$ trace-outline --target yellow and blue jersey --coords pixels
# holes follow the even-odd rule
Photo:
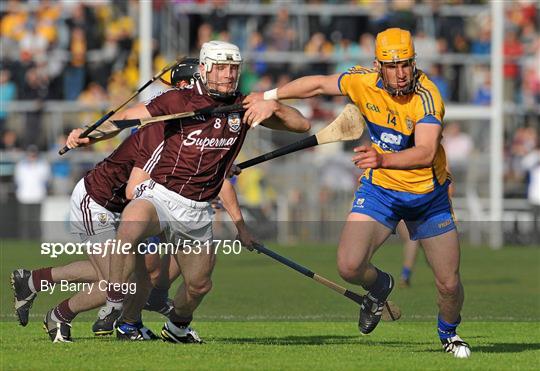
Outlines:
[[[349,97],[359,108],[366,122],[373,147],[380,153],[398,152],[414,146],[414,132],[417,124],[427,124],[442,125],[444,114],[444,104],[436,85],[420,70],[415,93],[404,96],[392,96],[385,91],[376,69],[354,66],[339,77],[338,86],[341,92]],[[408,170],[382,169],[367,169],[364,174],[372,184],[391,190],[420,194],[425,194],[433,191],[436,187],[444,184],[448,177],[446,166],[446,156],[443,148],[440,144],[432,167]]]

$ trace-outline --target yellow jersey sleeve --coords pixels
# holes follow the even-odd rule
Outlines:
[[[358,66],[353,66],[348,71],[341,74],[338,80],[338,87],[342,94],[347,95],[353,102],[358,104],[365,89],[375,78],[377,74],[375,69]]]
[[[441,96],[435,84],[427,78],[427,76],[422,72],[420,72],[420,76],[418,80],[415,94],[417,97],[415,106],[416,120],[416,124],[437,124],[442,125],[444,116],[444,104]]]

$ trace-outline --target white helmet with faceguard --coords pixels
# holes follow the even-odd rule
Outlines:
[[[237,90],[241,71],[242,59],[239,48],[233,44],[221,41],[211,41],[203,44],[200,53],[200,63],[204,66],[204,70],[201,74],[201,80],[205,85],[210,95],[222,98],[224,98],[235,94]]]

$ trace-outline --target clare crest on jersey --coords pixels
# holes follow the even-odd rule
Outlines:
[[[230,113],[227,118],[229,130],[234,133],[238,132],[240,129],[241,125],[241,121],[240,114],[238,113]]]

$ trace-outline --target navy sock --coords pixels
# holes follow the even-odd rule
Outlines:
[[[461,320],[461,316],[459,316],[456,322],[451,324],[446,322],[439,316],[438,317],[438,321],[437,325],[438,329],[438,332],[440,339],[447,339],[452,337],[456,335],[456,329],[459,324],[460,324]]]
[[[151,291],[147,301],[148,305],[152,307],[160,307],[165,306],[168,298],[168,288],[164,288],[154,287]]]
[[[372,294],[371,295],[379,300],[384,300],[388,297],[389,293],[388,287],[390,286],[390,275],[376,268],[377,273],[377,277],[374,283],[370,286],[363,287]]]
[[[404,280],[409,280],[412,272],[411,273],[411,269],[403,266],[401,274],[401,278]]]

